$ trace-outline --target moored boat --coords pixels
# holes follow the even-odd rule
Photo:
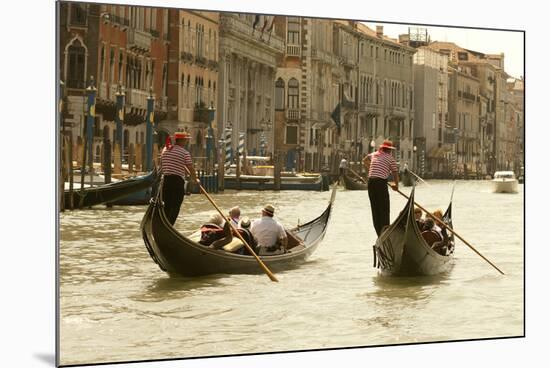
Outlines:
[[[70,203],[71,193],[72,193],[73,205],[74,208],[83,208],[106,203],[111,203],[137,192],[144,191],[151,187],[154,183],[157,177],[155,169],[148,174],[114,182],[112,183],[95,186],[86,185],[81,189],[79,184],[75,185],[72,192],[67,190],[64,191],[64,200],[66,204]]]
[[[178,232],[170,223],[166,217],[161,196],[163,191],[159,190],[157,195],[151,202],[141,222],[141,230],[145,245],[152,259],[158,264],[159,268],[170,275],[181,276],[196,276],[221,273],[230,274],[251,274],[263,272],[253,255],[244,255],[207,247],[192,240],[190,235],[186,236]],[[321,215],[310,221],[287,231],[300,241],[295,244],[289,245],[287,252],[283,254],[260,256],[265,265],[274,272],[295,267],[306,260],[317,248],[326,232],[336,192],[336,185],[332,191],[328,205]]]
[[[491,181],[492,185],[492,191],[496,193],[518,193],[518,182],[513,171],[496,171],[493,180]]]
[[[367,190],[368,187],[366,183],[363,182],[349,176],[345,173],[341,176],[343,176],[344,185],[347,190]]]
[[[375,262],[374,266],[378,268],[382,275],[393,276],[426,276],[440,274],[451,269],[454,250],[454,236],[450,233],[449,240],[449,249],[446,255],[442,255],[431,248],[422,235],[414,216],[414,186],[409,200],[394,222],[380,235],[374,246]],[[452,229],[452,200],[443,217],[443,221]]]

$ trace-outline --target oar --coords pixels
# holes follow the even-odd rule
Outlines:
[[[240,240],[241,240],[248,250],[255,258],[263,270],[267,275],[270,279],[270,280],[274,282],[278,282],[278,280],[262,261],[256,254],[251,247],[237,230],[231,222],[231,220],[227,217],[224,214],[214,201],[199,182],[196,182],[202,192],[216,209],[223,218],[227,221],[231,228],[234,233],[236,233]],[[185,168],[189,174],[189,170],[185,167]]]
[[[430,217],[448,230],[457,237],[465,244],[493,267],[500,273],[503,275],[505,274],[496,266],[486,258],[478,251],[468,242],[442,221],[436,217],[434,216],[428,211],[420,205],[418,203],[414,202],[415,205],[423,211]],[[409,199],[410,198],[399,190],[397,190],[397,192],[407,199]],[[388,185],[390,185],[389,182]]]
[[[348,170],[354,174],[356,176],[362,181],[363,181],[363,183],[367,184],[367,183],[364,179],[363,177],[362,177],[353,170],[354,169],[349,168]]]

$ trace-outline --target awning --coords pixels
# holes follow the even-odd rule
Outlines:
[[[442,147],[434,147],[428,152],[427,156],[428,158],[441,159],[445,158],[445,155],[447,151]]]

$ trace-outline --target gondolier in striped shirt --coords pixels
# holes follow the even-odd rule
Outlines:
[[[185,193],[185,177],[188,172],[193,183],[197,182],[197,178],[190,153],[184,147],[189,143],[190,135],[186,132],[178,132],[174,134],[175,144],[171,145],[169,139],[161,154],[161,171],[164,177],[162,192],[164,203],[165,212],[169,221],[172,225],[176,222]]]
[[[380,236],[384,227],[390,225],[390,206],[387,180],[391,173],[394,181],[391,186],[394,191],[398,190],[399,177],[398,172],[398,167],[396,161],[390,152],[395,149],[391,141],[385,140],[379,148],[379,150],[368,155],[364,158],[363,163],[368,172],[368,191],[374,225],[377,235]]]

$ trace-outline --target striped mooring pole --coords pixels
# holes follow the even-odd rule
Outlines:
[[[232,155],[232,129],[230,128],[226,128],[225,131],[225,165],[226,169],[230,167]]]

